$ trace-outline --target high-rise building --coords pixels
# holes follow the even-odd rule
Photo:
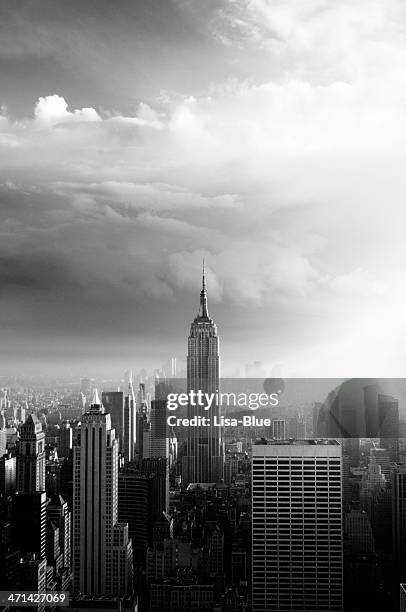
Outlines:
[[[5,427],[0,427],[0,457],[4,455],[6,453],[7,447],[7,432]]]
[[[134,460],[135,430],[135,398],[131,378],[125,395],[122,391],[110,391],[102,393],[102,403],[106,411],[110,413],[112,426],[115,429],[120,448],[119,449],[126,462]]]
[[[16,457],[9,452],[0,457],[0,496],[3,495],[7,496],[12,493],[16,490]]]
[[[388,395],[380,394],[378,398],[378,407],[379,429],[380,443],[382,447],[388,449],[390,458],[394,462],[398,461],[399,453],[399,401],[393,397]]]
[[[47,516],[48,520],[53,522],[59,528],[59,544],[61,552],[63,556],[63,567],[67,568],[71,568],[71,513],[69,510],[68,505],[64,500],[61,495],[55,495],[50,500],[47,507]]]
[[[133,542],[134,554],[134,558],[140,562],[144,561],[147,548],[151,539],[152,529],[152,519],[151,515],[152,499],[152,480],[137,470],[129,467],[119,473],[118,480],[118,517],[120,522],[128,523],[129,531],[129,536]]]
[[[14,548],[20,551],[22,555],[34,553],[37,559],[44,559],[46,546],[46,516],[47,500],[45,492],[34,492],[30,493],[18,492],[13,495],[12,510],[12,518],[13,538]]]
[[[132,549],[131,542],[128,538],[128,532],[123,525],[118,524],[118,444],[112,427],[110,414],[106,413],[95,390],[89,411],[84,414],[81,421],[78,445],[74,447],[74,488],[73,511],[73,555],[74,589],[84,594],[101,595],[126,595],[132,591]]]
[[[69,422],[64,422],[61,426],[59,431],[58,438],[58,454],[59,458],[68,458],[73,445],[73,431]]]
[[[30,414],[27,418],[26,422],[21,426],[20,436],[17,447],[17,490],[21,492],[45,491],[45,434],[42,429],[42,425],[35,414]]]
[[[341,446],[335,441],[319,440],[272,442],[252,446],[252,612],[309,611],[331,612],[342,610],[343,569],[341,467]]]
[[[220,364],[219,345],[219,338],[216,325],[209,315],[208,310],[205,271],[203,262],[202,288],[200,294],[200,305],[198,314],[191,325],[188,341],[187,372],[187,392],[193,391],[216,395],[219,390]],[[182,484],[186,486],[191,483],[199,482],[204,483],[217,482],[223,479],[224,467],[224,450],[222,442],[221,427],[215,426],[214,417],[219,418],[220,404],[215,400],[209,411],[205,411],[203,406],[195,406],[190,402],[188,408],[188,418],[205,415],[210,419],[209,426],[203,426],[189,427],[186,454],[182,459]]]
[[[403,580],[406,578],[406,465],[398,465],[394,470],[392,484],[392,536],[393,552]]]
[[[160,457],[158,458],[148,458],[143,460],[141,464],[141,471],[147,476],[153,478],[152,501],[152,515],[154,520],[161,516],[163,512],[169,512],[169,470],[168,459]]]
[[[130,375],[124,401],[124,432],[123,453],[126,461],[130,462],[135,459],[136,432],[136,402],[132,379]]]
[[[285,440],[286,438],[286,421],[282,419],[272,419],[271,424],[271,438],[275,440]]]
[[[368,554],[374,552],[374,539],[370,522],[368,515],[365,511],[355,508],[351,508],[351,510],[345,514],[345,530],[351,554]]]
[[[167,413],[166,400],[162,399],[156,399],[151,402],[150,420],[151,426],[150,453],[150,458],[159,457],[168,458],[169,454],[169,434],[167,420]]]

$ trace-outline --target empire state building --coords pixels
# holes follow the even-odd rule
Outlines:
[[[203,261],[202,288],[200,294],[200,305],[198,314],[191,325],[188,341],[187,372],[187,391],[201,392],[215,395],[219,390],[220,363],[219,348],[219,339],[216,325],[209,315],[208,309],[205,270]],[[223,479],[224,459],[224,453],[220,427],[215,426],[214,419],[215,414],[219,422],[220,410],[216,396],[216,400],[207,411],[201,406],[188,405],[188,417],[205,416],[209,421],[209,425],[205,426],[189,427],[186,454],[182,459],[182,479],[184,487],[191,483],[214,483]]]

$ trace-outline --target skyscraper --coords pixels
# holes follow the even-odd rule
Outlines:
[[[80,427],[80,439],[74,449],[74,488],[73,511],[73,553],[74,589],[84,594],[103,595],[125,595],[132,591],[132,548],[127,527],[118,523],[118,444],[112,427],[110,414],[106,414],[95,390],[89,411],[83,415]]]
[[[123,456],[126,462],[132,461],[134,457],[135,431],[135,398],[131,378],[125,395],[123,391],[102,392],[102,403],[106,410],[110,413],[112,426],[115,430],[117,438],[119,442],[119,449]]]
[[[215,394],[219,389],[220,364],[219,347],[219,339],[216,325],[209,315],[208,310],[205,270],[203,261],[202,288],[200,294],[200,305],[198,314],[191,325],[188,341],[187,372],[187,392],[191,391]],[[203,414],[210,419],[210,426],[189,427],[186,454],[182,459],[182,484],[187,485],[192,482],[218,482],[223,478],[224,466],[224,453],[221,432],[221,428],[215,426],[214,419],[215,415],[219,416],[220,407],[215,400],[210,410],[206,412],[202,406],[194,406],[190,403],[188,407],[188,413],[189,419]]]
[[[59,458],[65,458],[69,457],[70,450],[72,449],[73,441],[73,431],[69,422],[64,422],[61,426],[59,431],[58,438],[58,452]]]
[[[42,425],[35,414],[30,414],[27,418],[26,422],[21,426],[20,436],[17,449],[17,491],[27,493],[45,490],[45,434],[42,429]]]
[[[286,437],[286,421],[282,419],[272,419],[271,424],[271,437],[275,440],[284,440]]]
[[[13,540],[15,549],[19,550],[22,555],[33,553],[37,559],[45,559],[46,537],[46,516],[47,500],[45,492],[34,491],[29,493],[23,492],[18,492],[13,495],[12,513]]]
[[[402,580],[406,579],[406,465],[398,465],[393,472],[392,489],[392,519],[393,541],[393,550]]]
[[[47,518],[57,526],[59,530],[59,543],[62,555],[63,555],[63,566],[67,568],[71,566],[71,514],[69,510],[68,505],[64,500],[61,495],[56,495],[51,498],[47,507]]]
[[[252,545],[252,612],[309,611],[329,612],[342,610],[342,554],[341,448],[336,441],[308,440],[304,441],[272,442],[253,446],[252,469]]]

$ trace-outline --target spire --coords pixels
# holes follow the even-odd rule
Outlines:
[[[99,397],[97,388],[94,388],[93,391],[93,395],[91,404],[94,405],[98,405],[98,407],[101,403]]]
[[[202,288],[200,294],[200,302],[199,317],[204,318],[208,318],[209,316],[208,312],[207,299],[206,283],[205,266],[204,257],[203,259],[202,282]]]
[[[91,404],[89,408],[89,411],[94,413],[97,412],[104,413],[104,407],[101,401],[100,400],[97,388],[93,388],[93,395]]]

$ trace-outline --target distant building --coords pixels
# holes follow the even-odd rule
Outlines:
[[[277,441],[286,439],[286,421],[281,419],[272,419],[271,424],[271,437],[273,440],[277,440]]]
[[[134,449],[136,434],[136,412],[135,397],[131,381],[127,390],[127,394],[121,391],[106,391],[102,393],[102,403],[106,412],[110,413],[111,417],[112,428],[115,429],[116,434],[120,447],[119,449],[126,462],[134,461]]]
[[[30,414],[25,423],[21,426],[20,435],[17,445],[17,491],[26,493],[45,490],[45,434],[42,429],[42,425],[35,414]]]
[[[68,458],[73,445],[73,431],[69,422],[64,422],[61,426],[59,431],[58,440],[58,454],[59,458]]]

